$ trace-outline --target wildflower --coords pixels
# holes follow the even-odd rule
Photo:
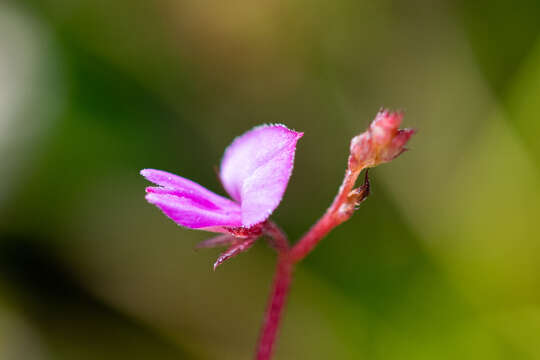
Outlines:
[[[158,207],[175,222],[185,227],[223,233],[199,244],[200,248],[219,246],[230,246],[214,263],[214,268],[234,256],[249,249],[260,235],[265,234],[278,254],[277,270],[256,353],[256,360],[270,360],[283,310],[291,282],[295,265],[309,254],[321,240],[334,228],[350,218],[359,205],[369,196],[370,188],[368,169],[392,160],[405,151],[405,145],[414,133],[413,129],[399,129],[404,114],[381,109],[366,131],[351,140],[348,164],[343,181],[333,202],[323,215],[298,242],[291,247],[284,232],[275,224],[267,219],[280,203],[292,171],[297,141],[304,135],[291,130],[282,125],[273,125],[257,127],[234,140],[226,150],[222,160],[219,176],[224,187],[233,200],[222,197],[187,179],[159,170],[146,169],[141,171],[142,175],[159,186],[147,188],[147,200]],[[364,184],[355,189],[357,178],[365,168]]]
[[[280,203],[292,172],[297,141],[304,135],[289,129],[283,125],[264,125],[255,128],[236,138],[226,150],[222,159],[219,176],[222,183],[232,200],[214,193],[191,180],[160,170],[145,169],[140,172],[145,178],[159,186],[146,188],[146,200],[162,210],[164,214],[183,227],[230,234],[235,238],[247,238],[260,232],[260,226],[272,213]],[[227,243],[228,239],[223,239],[220,244]]]

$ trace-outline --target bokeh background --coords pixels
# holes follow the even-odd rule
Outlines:
[[[305,133],[298,146],[294,173],[284,199],[273,218],[296,240],[329,206],[343,175],[350,138],[364,129],[381,106],[406,110],[405,125],[419,129],[406,155],[372,172],[373,194],[352,219],[336,230],[298,267],[275,359],[540,359],[540,2],[533,0],[497,1],[233,0],[229,1],[183,0],[5,0],[0,3],[0,349],[0,359],[251,359],[274,268],[275,255],[264,242],[213,272],[210,267],[220,250],[194,251],[194,245],[210,235],[179,228],[143,199],[146,183],[137,171],[150,166],[183,175],[221,193],[214,171],[227,144],[243,131],[262,123],[280,122]]]

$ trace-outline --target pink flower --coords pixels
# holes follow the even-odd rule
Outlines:
[[[253,229],[266,220],[278,206],[283,196],[292,172],[297,141],[304,135],[289,129],[283,125],[263,125],[249,131],[234,140],[225,151],[221,164],[219,176],[224,187],[233,200],[231,200],[216,194],[196,183],[184,178],[161,170],[145,169],[140,172],[145,178],[159,186],[146,188],[146,200],[157,206],[166,215],[179,225],[189,228],[218,232],[230,233],[241,238],[244,230]]]
[[[271,246],[279,253],[276,274],[256,353],[256,360],[270,360],[280,321],[296,264],[307,256],[324,237],[334,228],[350,218],[361,202],[366,199],[370,191],[368,168],[390,161],[406,150],[405,146],[415,130],[399,129],[403,114],[382,109],[366,131],[351,140],[348,166],[343,181],[333,202],[323,215],[300,240],[291,247],[285,233],[268,218],[280,203],[292,172],[297,141],[302,137],[303,133],[295,132],[282,125],[270,125],[257,127],[237,138],[226,150],[222,160],[219,176],[222,183],[232,200],[218,195],[187,179],[159,170],[147,169],[140,171],[144,177],[159,186],[147,188],[146,199],[159,208],[170,218],[178,224],[185,227],[222,233],[199,244],[199,248],[228,246],[227,250],[220,255],[214,264],[214,269],[227,260],[249,249],[261,235],[265,234]],[[358,177],[365,168],[364,184],[355,189]]]
[[[379,112],[374,120],[370,125],[367,131],[353,138],[350,146],[351,154],[349,167],[355,169],[369,167],[373,167],[392,160],[408,149],[404,147],[415,131],[412,129],[398,129],[402,121],[403,113],[399,112],[394,112],[384,109]]]

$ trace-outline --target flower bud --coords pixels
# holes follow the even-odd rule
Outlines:
[[[406,150],[405,146],[408,141],[415,131],[411,129],[398,129],[402,121],[403,113],[399,112],[393,112],[383,109],[377,115],[374,120],[370,125],[367,131],[353,138],[351,142],[350,149],[351,155],[349,161],[349,166],[351,170],[356,170],[367,167],[373,167],[392,160]]]

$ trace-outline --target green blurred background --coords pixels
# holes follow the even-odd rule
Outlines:
[[[146,183],[137,171],[150,166],[183,175],[221,193],[214,171],[227,144],[244,131],[260,123],[280,122],[305,133],[298,146],[294,173],[282,203],[273,217],[295,240],[323,213],[337,191],[345,166],[349,139],[364,129],[381,106],[406,110],[405,125],[419,129],[405,156],[372,172],[373,194],[352,219],[334,231],[298,268],[275,359],[540,359],[540,2],[536,0],[489,1],[239,0],[224,1],[134,0],[5,0],[0,3],[0,333],[0,359],[251,359],[273,272],[275,254],[262,242],[212,273],[211,266],[220,250],[194,251],[193,246],[210,235],[179,228],[143,199]]]

